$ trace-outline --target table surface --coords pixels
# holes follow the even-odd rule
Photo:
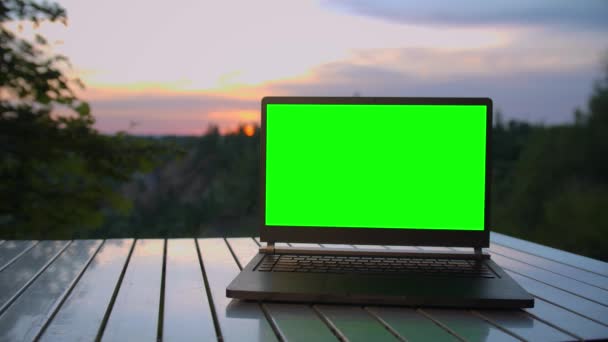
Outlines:
[[[259,240],[251,238],[178,239],[39,241],[0,241],[0,341],[42,340],[47,341],[88,341],[98,339],[113,341],[178,341],[222,339],[228,341],[324,341],[459,340],[547,340],[608,339],[608,264],[603,262],[492,232],[489,252],[494,260],[535,297],[535,308],[522,310],[456,310],[400,307],[289,304],[246,302],[225,298],[225,288],[258,251]],[[441,251],[446,248],[365,246],[369,248]],[[340,245],[322,245],[334,248],[356,248],[362,246]]]

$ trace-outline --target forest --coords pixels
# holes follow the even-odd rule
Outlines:
[[[608,78],[598,81],[589,100],[587,113],[578,109],[573,115],[573,123],[549,126],[512,120],[504,122],[501,114],[497,112],[492,137],[492,230],[608,261],[608,139]],[[210,127],[209,132],[201,137],[168,137],[147,139],[166,139],[186,151],[181,158],[168,160],[152,172],[139,174],[129,183],[121,187],[121,192],[132,201],[133,207],[129,214],[121,215],[110,212],[104,224],[96,229],[79,232],[79,237],[125,237],[129,236],[150,237],[227,236],[257,235],[259,221],[260,137],[257,127],[252,137],[246,134],[244,125],[231,134],[221,135],[217,127]]]
[[[0,152],[0,239],[58,239],[135,237],[252,236],[257,234],[260,211],[260,141],[259,128],[244,125],[230,134],[221,134],[218,127],[210,126],[206,134],[199,136],[141,137],[122,132],[104,135],[96,129],[94,116],[88,103],[76,96],[83,85],[79,79],[69,77],[68,57],[48,54],[49,43],[40,35],[28,40],[14,31],[9,24],[16,20],[33,22],[67,22],[66,10],[57,4],[17,0],[0,1]],[[608,60],[584,108],[575,111],[571,123],[549,125],[502,119],[503,115],[496,112],[492,138],[492,183],[491,230],[608,261],[608,78]]]

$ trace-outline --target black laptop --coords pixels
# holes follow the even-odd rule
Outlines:
[[[251,300],[483,308],[513,308],[532,307],[535,300],[485,254],[481,248],[489,246],[490,213],[492,101],[487,98],[382,98],[360,97],[267,97],[262,100],[261,116],[261,209],[260,240],[267,243],[226,289],[227,297]],[[415,246],[434,246],[449,247],[430,252]],[[293,247],[290,243],[321,244],[311,247]]]

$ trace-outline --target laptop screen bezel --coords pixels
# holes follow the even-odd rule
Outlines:
[[[492,123],[492,100],[488,98],[411,97],[273,97],[263,97],[261,104],[261,128],[260,133],[261,157],[260,161],[261,181],[261,198],[260,205],[261,213],[260,240],[266,242],[323,243],[344,244],[443,246],[474,247],[489,247],[489,230],[491,191],[491,145]],[[321,227],[283,226],[266,226],[266,195],[266,108],[268,104],[346,104],[409,105],[486,105],[486,139],[484,229],[475,231],[467,230],[417,229],[357,228],[339,227],[341,228]]]

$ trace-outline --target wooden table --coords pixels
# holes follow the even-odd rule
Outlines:
[[[507,270],[510,275],[536,297],[535,308],[523,310],[456,310],[397,307],[287,304],[244,302],[225,298],[225,287],[257,252],[260,243],[254,238],[141,240],[0,241],[0,341],[16,341],[38,339],[45,341],[87,341],[99,338],[110,341],[150,341],[161,339],[168,341],[211,340],[243,341],[272,340],[305,341],[346,340],[350,341],[431,340],[547,340],[608,339],[608,264],[595,260],[498,234],[492,234],[491,252],[493,260]],[[358,246],[335,245],[334,248],[354,248]]]

